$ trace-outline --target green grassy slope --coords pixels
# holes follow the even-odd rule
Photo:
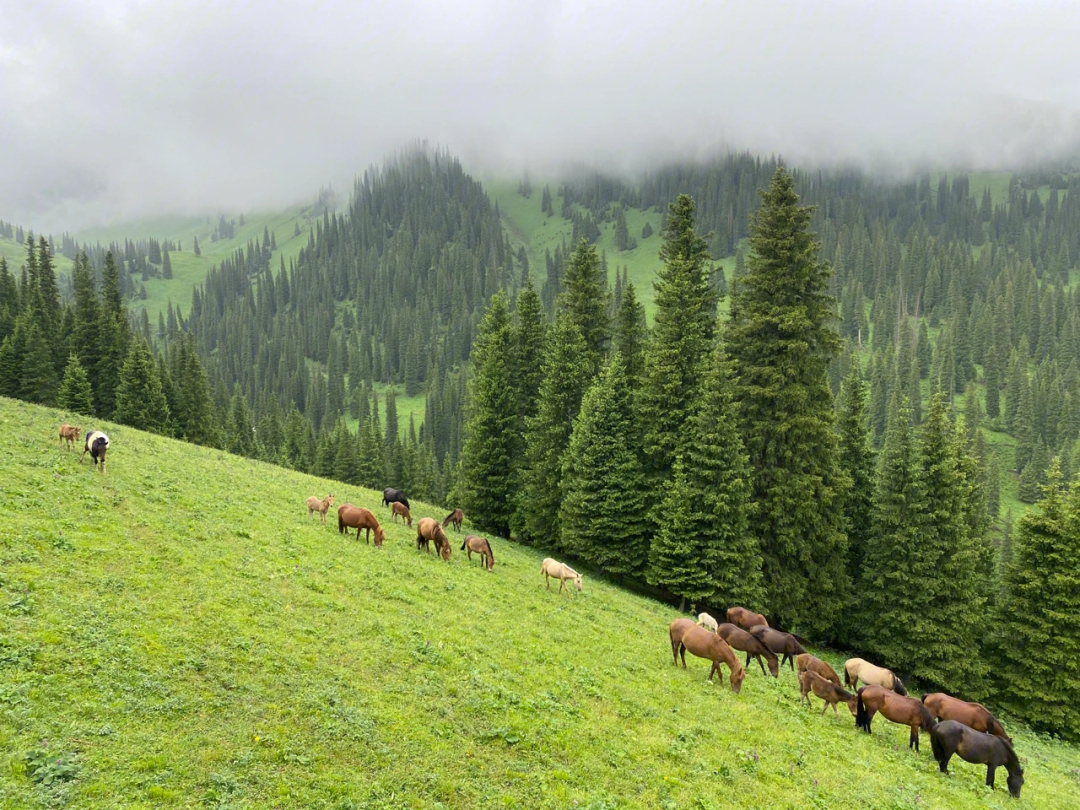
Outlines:
[[[6,259],[9,272],[18,280],[22,267],[25,263],[27,256],[27,245],[19,244],[13,239],[0,237],[0,255]],[[54,271],[57,275],[64,274],[69,274],[73,263],[63,255],[55,255],[54,260]],[[39,235],[35,234],[35,243]]]
[[[387,523],[387,544],[382,551],[308,518],[303,499],[329,490],[388,519],[378,495],[113,425],[71,421],[110,432],[109,472],[101,476],[56,443],[56,427],[71,415],[0,398],[0,419],[7,450],[0,459],[0,808],[47,807],[595,808],[847,807],[952,808],[1074,807],[1080,803],[1080,750],[1015,730],[1027,780],[1019,803],[983,787],[984,769],[954,761],[950,778],[938,774],[925,736],[921,755],[906,750],[907,729],[877,720],[872,737],[856,732],[850,715],[836,719],[800,705],[793,675],[786,669],[778,681],[751,671],[740,695],[706,679],[707,663],[691,658],[688,671],[672,667],[666,628],[676,611],[585,574],[585,591],[569,599],[543,587],[539,552],[495,539],[496,571],[487,574],[456,549],[448,565],[415,550],[410,529]],[[415,516],[443,513],[414,504]]]

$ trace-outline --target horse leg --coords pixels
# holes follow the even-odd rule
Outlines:
[[[757,654],[756,658],[758,662],[762,672],[764,677],[766,673],[763,661],[761,656]],[[747,664],[750,662],[748,660]]]
[[[834,715],[839,719],[839,717],[837,709],[837,704],[835,703],[831,703],[832,707],[834,711]]]
[[[911,729],[909,737],[909,749],[913,747],[918,754],[919,750],[919,726],[911,726]]]
[[[545,581],[547,589],[550,590],[550,580],[549,576],[545,570]]]
[[[746,661],[744,666],[748,668],[751,658],[751,653],[748,651],[746,655]]]
[[[994,788],[996,765],[992,764],[988,764],[988,767],[986,781],[986,785],[992,789]]]
[[[823,716],[826,710],[830,703],[826,700],[824,700],[822,710],[820,714]],[[835,710],[835,704],[833,704],[834,712]]]

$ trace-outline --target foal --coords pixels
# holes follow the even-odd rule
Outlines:
[[[836,707],[837,702],[845,702],[854,717],[857,713],[857,706],[858,696],[847,691],[837,684],[830,681],[811,670],[804,670],[798,675],[799,680],[801,699],[810,705],[808,694],[811,692],[824,700],[821,714],[824,714],[829,704],[833,707],[835,716],[839,716]]]
[[[334,499],[334,494],[329,494],[325,498],[320,499],[315,496],[309,496],[306,502],[309,512],[309,520],[315,511],[319,511],[322,523],[325,524],[327,511],[333,505]]]
[[[396,501],[390,504],[392,515],[392,521],[396,522],[397,517],[402,517],[404,523],[405,521],[408,527],[412,528],[412,520],[410,511],[408,507],[400,502]]]

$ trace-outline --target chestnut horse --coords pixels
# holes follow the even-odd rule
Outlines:
[[[769,626],[765,617],[761,614],[754,612],[742,607],[732,607],[727,610],[726,615],[727,622],[734,624],[744,630],[749,631],[755,626],[760,625]]]
[[[348,534],[348,528],[357,528],[357,539],[359,539],[361,529],[366,530],[367,543],[371,542],[372,529],[374,532],[375,547],[382,547],[384,540],[384,532],[379,523],[372,512],[365,508],[356,507],[350,504],[343,504],[338,511],[339,533]]]
[[[890,721],[910,727],[909,746],[919,752],[919,730],[930,732],[938,723],[926,707],[916,698],[902,696],[882,686],[873,684],[860,688],[857,693],[856,726],[871,734],[870,725],[875,714],[880,711]]]
[[[798,654],[795,660],[797,673],[801,675],[804,671],[811,671],[833,683],[838,687],[842,685],[839,676],[828,663],[808,653]]]
[[[326,520],[326,514],[330,506],[332,506],[334,501],[334,494],[330,494],[321,500],[315,496],[308,496],[306,503],[309,510],[309,520],[315,511],[320,512],[321,522],[325,524]]]
[[[829,705],[833,707],[835,716],[839,717],[836,707],[837,702],[845,702],[854,717],[857,713],[857,695],[849,692],[842,688],[838,683],[834,683],[823,677],[813,670],[805,670],[800,672],[798,677],[800,686],[801,699],[810,705],[808,694],[811,692],[824,700],[821,714],[824,714]]]
[[[759,640],[774,653],[784,655],[780,663],[789,663],[794,672],[794,657],[807,652],[794,635],[770,628],[766,625],[758,625],[750,629],[750,633]]]
[[[69,449],[73,449],[75,442],[79,440],[81,432],[81,428],[76,427],[66,423],[59,428],[59,438],[61,446],[66,442]]]
[[[425,517],[418,520],[417,550],[423,549],[430,551],[430,542],[434,542],[436,554],[444,560],[449,562],[451,550],[448,539],[437,521],[429,517]]]
[[[397,518],[400,515],[405,523],[406,522],[408,527],[412,528],[412,520],[409,508],[400,502],[395,501],[390,504],[392,515],[392,519],[395,523]]]
[[[709,676],[710,681],[714,673],[721,673],[720,662],[726,663],[730,670],[730,684],[736,695],[740,692],[742,683],[746,675],[746,671],[740,663],[728,644],[717,635],[696,625],[692,619],[681,618],[673,621],[669,626],[669,633],[674,663],[677,667],[681,655],[683,665],[686,669],[685,652],[689,649],[690,654],[713,661]]]
[[[943,693],[930,693],[922,696],[922,702],[938,720],[956,720],[975,730],[992,734],[1012,743],[1012,738],[1007,735],[999,721],[981,704],[961,700]]]
[[[460,508],[456,508],[451,514],[446,517],[442,524],[443,529],[449,525],[453,524],[455,530],[459,531],[464,518],[464,511]]]
[[[468,558],[471,562],[471,553],[475,552],[479,554],[482,562],[486,567],[489,572],[493,570],[494,562],[493,553],[489,542],[487,539],[474,535],[467,535],[460,549],[467,552]]]
[[[867,684],[875,684],[891,690],[902,696],[907,696],[907,691],[900,679],[888,669],[871,664],[860,658],[847,659],[844,665],[845,677],[844,675],[845,685],[855,689],[860,679]]]
[[[945,720],[930,731],[932,750],[941,772],[946,773],[949,761],[954,753],[959,754],[961,758],[968,762],[987,765],[986,785],[993,790],[996,767],[1005,766],[1008,772],[1007,785],[1012,797],[1019,798],[1024,779],[1019,760],[1011,744],[1003,738],[975,730],[956,720]]]
[[[776,655],[758,639],[746,631],[730,623],[724,623],[717,626],[716,633],[727,642],[732,649],[747,653],[745,666],[749,666],[751,657],[756,658],[764,676],[765,666],[761,659],[765,657],[768,661],[769,671],[773,677],[778,677],[779,665]]]

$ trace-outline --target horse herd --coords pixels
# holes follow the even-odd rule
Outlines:
[[[966,761],[987,766],[986,784],[993,789],[996,768],[1006,767],[1008,792],[1017,799],[1025,777],[1010,739],[997,719],[985,707],[941,693],[926,694],[921,700],[909,696],[901,680],[891,671],[858,658],[849,659],[844,666],[844,683],[828,663],[808,653],[794,636],[771,627],[764,616],[739,606],[728,609],[725,623],[719,623],[707,613],[700,613],[696,621],[685,618],[675,619],[668,627],[674,665],[681,659],[685,669],[685,652],[712,661],[708,679],[719,673],[721,662],[729,667],[729,682],[735,694],[739,693],[752,657],[757,659],[764,676],[766,661],[771,675],[776,678],[784,662],[797,669],[801,701],[809,702],[810,693],[823,699],[822,715],[830,705],[838,718],[837,703],[845,703],[854,717],[856,726],[870,734],[873,717],[879,713],[892,722],[910,726],[909,747],[918,752],[920,730],[929,733],[934,756],[944,774],[954,753]],[[739,661],[734,651],[746,652],[745,668]]]

